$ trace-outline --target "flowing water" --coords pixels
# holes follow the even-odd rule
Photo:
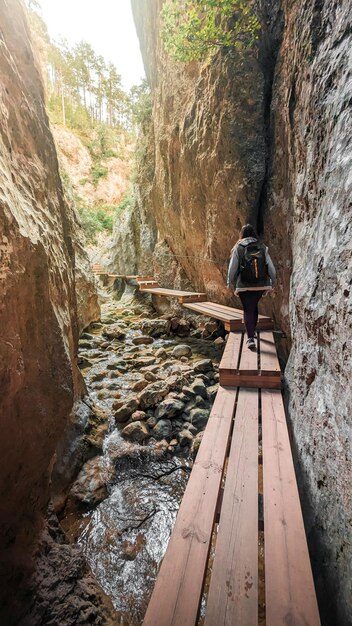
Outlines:
[[[212,358],[217,362],[222,351],[211,342],[192,338],[171,338],[155,339],[152,345],[135,347],[132,339],[142,333],[130,319],[124,328],[125,334],[123,341],[114,339],[107,342],[102,335],[102,327],[90,331],[94,337],[82,342],[80,357],[84,365],[83,372],[91,399],[108,415],[108,429],[103,445],[102,456],[97,457],[99,478],[106,489],[102,500],[95,506],[85,507],[73,524],[69,516],[62,522],[66,529],[74,528],[74,535],[86,556],[93,572],[104,590],[110,597],[120,617],[120,623],[137,625],[141,623],[155,580],[158,569],[165,552],[192,464],[188,448],[186,454],[179,450],[177,455],[165,441],[149,440],[143,445],[124,439],[115,424],[112,408],[114,402],[130,395],[134,385],[144,379],[145,369],[130,367],[130,358],[149,358],[151,364],[156,350],[161,347],[169,351],[180,343],[190,345],[193,353],[192,359]],[[189,364],[175,362],[164,372],[160,369],[160,378],[189,369]],[[111,323],[120,323],[121,319],[113,318]]]

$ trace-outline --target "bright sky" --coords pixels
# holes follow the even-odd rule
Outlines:
[[[43,18],[48,27],[50,37],[55,41],[62,37],[68,40],[69,44],[74,44],[82,40],[86,41],[91,44],[96,53],[102,55],[106,61],[113,62],[122,78],[123,86],[128,89],[135,84],[139,84],[145,75],[137,36],[133,20],[130,0],[40,0]]]

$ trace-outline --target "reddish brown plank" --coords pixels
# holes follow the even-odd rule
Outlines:
[[[205,615],[205,626],[256,626],[258,622],[258,449],[258,390],[240,389],[239,394],[222,505],[215,554]]]
[[[235,370],[237,371],[240,360],[240,354],[243,338],[243,333],[230,333],[228,337],[220,365],[220,370]]]
[[[257,352],[249,349],[246,344],[247,339],[247,335],[245,333],[244,338],[243,347],[239,364],[238,368],[240,372],[243,371],[249,371],[253,372],[258,370],[258,357]]]
[[[272,377],[272,376],[260,374],[256,373],[256,374],[233,372],[221,371],[219,374],[219,381],[221,386],[228,387],[258,388],[263,389],[281,389],[282,383],[281,378],[277,376]]]
[[[264,390],[262,395],[263,461],[264,495],[265,557],[266,623],[270,626],[280,626],[287,623],[293,626],[320,626],[320,621],[300,504],[281,392]]]
[[[226,453],[236,397],[236,390],[224,389],[220,387],[195,461],[177,517],[175,526],[163,561],[159,572],[153,593],[142,626],[194,626],[196,620],[201,594],[204,574],[210,543],[218,496]]]
[[[279,376],[281,371],[276,349],[273,333],[263,331],[259,333],[260,357],[260,370],[265,371],[277,372]]]

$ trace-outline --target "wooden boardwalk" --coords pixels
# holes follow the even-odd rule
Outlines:
[[[272,331],[274,322],[268,317],[260,316],[257,328],[258,352],[246,348],[241,311],[201,299],[205,294],[160,288],[152,277],[132,277],[139,282],[142,291],[179,299],[184,307],[224,322],[225,328],[230,331],[219,370],[220,385],[179,510],[174,527],[143,622],[143,626],[197,626],[202,603],[204,626],[258,626],[259,614],[259,476],[263,476],[264,526],[264,548],[265,622],[266,626],[321,626],[291,451],[281,389],[281,374]],[[209,556],[211,546],[215,546],[215,553],[210,563]],[[186,300],[199,296],[199,301]],[[210,582],[205,592],[205,579]]]

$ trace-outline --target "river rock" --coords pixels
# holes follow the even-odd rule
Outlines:
[[[185,405],[181,401],[174,398],[167,398],[161,402],[156,409],[155,416],[158,420],[163,418],[167,418],[169,419],[179,414],[183,411]]]
[[[206,387],[202,379],[198,378],[196,378],[189,386],[189,387],[192,392],[192,394],[201,396],[202,398],[207,399],[208,395]]]
[[[141,380],[139,380],[132,385],[132,390],[135,392],[139,392],[146,388],[147,384],[148,386],[148,381],[143,379]]]
[[[150,366],[153,366],[156,360],[157,359],[153,356],[142,356],[144,357],[139,357],[134,360],[133,361],[133,366],[139,368]]]
[[[194,437],[191,448],[191,455],[192,455],[194,459],[196,455],[200,446],[204,434],[204,430],[202,431],[201,431]]]
[[[141,443],[150,436],[149,429],[145,423],[141,421],[134,421],[124,427],[121,434],[125,437],[131,440],[136,442]]]
[[[153,343],[153,339],[152,337],[148,335],[145,336],[141,335],[143,336],[138,336],[133,338],[132,341],[136,346],[143,345],[145,345]]]
[[[137,410],[132,414],[130,419],[133,421],[141,421],[146,419],[147,417],[147,413],[143,412],[145,411]]]
[[[207,386],[207,391],[209,399],[211,402],[215,402],[214,401],[219,388],[219,384],[217,383],[216,383],[212,385],[208,387]]]
[[[180,432],[178,437],[181,447],[189,446],[191,445],[193,441],[193,437],[192,433],[188,430],[185,429]]]
[[[130,416],[137,410],[138,406],[138,401],[134,398],[130,398],[128,401],[123,404],[120,408],[116,410],[114,414],[115,420],[116,422],[121,423],[127,421]]]
[[[221,346],[221,345],[225,344],[225,340],[221,337],[217,337],[214,341],[214,344],[217,345]]]
[[[193,436],[194,436],[197,434],[198,430],[196,427],[189,422],[184,422],[183,425],[183,429],[186,430],[190,431]]]
[[[170,438],[172,434],[172,424],[171,420],[167,419],[162,419],[157,422],[152,431],[152,435],[157,439],[159,439]]]
[[[192,355],[192,351],[189,345],[176,345],[172,351],[172,355],[177,358],[179,358],[183,356],[190,356]]]
[[[170,330],[170,321],[161,319],[149,320],[143,320],[141,326],[141,330],[143,334],[151,335],[149,336],[154,337],[159,337],[162,335],[167,335]]]
[[[149,385],[143,390],[139,396],[139,403],[142,409],[145,409],[149,407],[154,406],[161,401],[167,395],[170,390],[169,385],[164,381],[158,381]]]
[[[155,428],[153,427],[157,424],[157,420],[154,416],[150,416],[146,421],[146,422],[150,429],[151,428]]]
[[[193,368],[195,373],[204,373],[209,371],[213,369],[213,364],[211,360],[209,359],[204,359],[195,363],[195,364]]]
[[[189,420],[199,431],[199,429],[203,429],[207,423],[209,415],[209,411],[201,408],[195,408],[190,411],[189,416]]]
[[[177,334],[181,337],[183,337],[189,335],[190,331],[190,326],[187,320],[183,318],[181,318],[179,322],[177,330]]]
[[[119,339],[121,340],[125,338],[126,334],[124,330],[117,324],[115,324],[108,326],[104,327],[102,334],[109,339]]]
[[[107,494],[107,484],[113,475],[113,471],[111,467],[106,464],[106,459],[101,456],[97,456],[85,463],[71,489],[70,494],[76,499],[85,504],[93,505],[97,504],[106,498]]]
[[[160,349],[156,350],[155,355],[157,358],[162,359],[162,360],[167,359],[168,355],[168,354],[164,348],[158,348]]]

